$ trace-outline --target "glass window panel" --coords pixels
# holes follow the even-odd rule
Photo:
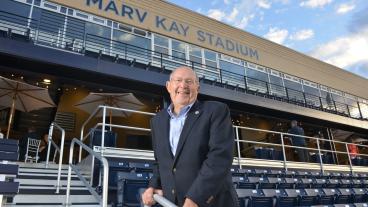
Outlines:
[[[207,59],[211,60],[216,61],[216,53],[212,51],[204,50],[205,58],[206,59]]]
[[[85,27],[85,22],[82,20],[76,18],[70,17],[68,17],[66,28],[65,38],[67,49],[71,49],[71,50],[79,52],[82,51],[83,47]]]
[[[159,45],[165,47],[169,48],[168,47],[168,38],[167,38],[160,36],[155,35],[154,42],[154,44]]]
[[[200,57],[202,57],[201,48],[194,46],[191,45],[190,48],[190,53],[189,51],[190,55],[194,55]]]
[[[185,43],[179,41],[173,40],[172,41],[172,49],[178,51],[186,53],[185,52]]]
[[[190,61],[193,61],[195,63],[200,63],[195,65],[200,65],[201,67],[202,63],[201,65],[202,61],[203,60],[199,57],[194,56],[190,55]]]
[[[185,53],[174,51],[172,51],[172,55],[174,60],[182,62],[185,62],[186,61],[185,57]]]
[[[246,69],[247,73],[246,73],[248,77],[255,79],[257,79],[265,82],[269,82],[268,79],[268,74],[266,73],[251,69],[248,68]]]
[[[5,30],[7,30],[7,28],[10,28],[17,31],[17,27],[20,26],[22,27],[27,25],[27,19],[29,15],[30,11],[30,5],[13,1],[7,0],[1,0],[1,10],[8,12],[8,13],[3,13],[0,17],[0,26],[1,24],[2,26],[4,21],[5,22],[6,26],[5,27],[1,26],[0,29]],[[6,23],[7,22],[12,22],[10,23]]]
[[[65,39],[63,35],[64,28],[65,24],[65,15],[53,12],[52,11],[42,10],[41,15],[41,17],[39,23],[38,42],[42,44],[50,45],[54,47],[65,47],[66,40]]]
[[[148,49],[148,50],[151,49],[151,43],[150,39],[149,39],[139,36],[122,31],[118,30],[114,30],[113,33],[113,40],[119,41],[125,43],[132,45],[137,46],[141,48]]]
[[[207,67],[208,65],[207,69],[209,69],[216,70],[217,68],[217,63],[213,61],[207,60],[205,60],[205,63]]]
[[[304,91],[307,95],[308,94],[314,95],[319,97],[320,96],[319,91],[319,89],[318,88],[314,88],[309,86],[304,85]]]
[[[86,22],[86,30],[85,28],[87,35],[86,48],[91,47],[89,49],[94,51],[95,52],[99,52],[100,50],[104,53],[106,54],[110,52],[110,46],[111,42],[110,41],[110,37],[111,29],[107,27],[92,23],[88,22]]]
[[[303,91],[302,89],[302,85],[299,83],[295,82],[285,79],[284,78],[284,83],[286,88],[288,88],[299,91]]]
[[[66,14],[67,12],[67,8],[65,7],[61,7],[60,10],[60,12]]]
[[[226,61],[221,60],[219,61],[220,65],[220,69],[233,73],[243,75],[244,77],[245,73],[245,68],[243,66],[231,63]]]
[[[283,86],[283,81],[281,77],[273,76],[274,75],[269,75],[270,81],[270,83],[274,85]]]
[[[272,75],[269,75],[270,81],[270,89],[272,94],[278,96],[284,97],[286,96],[286,92],[284,87],[283,84],[283,79],[280,77]]]

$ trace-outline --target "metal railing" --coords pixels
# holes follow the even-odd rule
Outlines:
[[[162,206],[165,207],[177,207],[176,205],[164,197],[157,194],[154,194],[153,197],[154,200]],[[150,206],[144,205],[144,207],[148,207]]]
[[[333,99],[316,95],[275,84],[266,81],[236,73],[208,65],[144,48],[107,38],[85,33],[84,29],[83,21],[68,16],[68,24],[61,24],[57,18],[52,15],[49,11],[43,12],[40,21],[20,16],[4,11],[0,11],[0,32],[4,32],[8,34],[16,33],[19,37],[23,36],[26,39],[31,40],[34,44],[68,51],[86,55],[90,54],[100,58],[104,58],[115,62],[119,62],[125,59],[125,63],[132,64],[136,62],[161,68],[171,70],[180,65],[186,65],[193,68],[201,79],[210,83],[224,87],[228,87],[253,94],[265,96],[269,98],[287,102],[319,110],[359,119],[368,119],[368,104],[357,101],[346,103],[342,103]]]
[[[79,140],[75,138],[74,138],[71,143],[68,170],[67,185],[66,194],[66,206],[67,206],[71,205],[70,200],[71,171],[74,170],[79,178],[85,185],[90,192],[99,202],[102,207],[107,207],[108,201],[108,181],[109,167],[107,159],[102,156],[98,153],[95,152],[90,148]],[[102,199],[99,195],[95,190],[91,184],[89,184],[79,171],[74,165],[73,162],[73,158],[74,148],[75,144],[81,145],[80,146],[80,147],[87,151],[89,154],[93,155],[93,158],[96,158],[102,162],[103,169],[103,173],[102,194]]]
[[[341,141],[325,139],[317,137],[304,136],[280,132],[251,128],[248,127],[234,126],[236,138],[237,150],[237,159],[240,169],[242,165],[241,160],[246,157],[241,157],[241,148],[240,143],[248,143],[254,145],[265,145],[274,147],[278,147],[282,149],[282,162],[286,171],[288,168],[288,162],[286,154],[286,148],[297,149],[301,149],[309,151],[307,152],[313,151],[317,151],[316,155],[318,156],[319,168],[323,173],[326,163],[324,163],[322,157],[323,153],[332,153],[346,155],[348,156],[348,165],[352,173],[354,171],[354,167],[352,162],[351,153],[348,148],[349,145],[355,145],[359,147],[368,149],[368,145],[364,145],[355,143],[350,143]],[[256,141],[244,139],[240,139],[239,130],[245,130],[252,131],[258,133],[266,133],[279,135],[280,143],[272,143],[268,142]],[[293,137],[300,137],[316,143],[316,148],[297,146],[292,145],[284,143],[287,136],[290,140],[292,136]],[[319,142],[327,142],[344,146],[344,150],[334,150],[322,149]],[[353,156],[360,156],[368,158],[368,154],[357,153]]]
[[[135,130],[150,131],[150,129],[121,125],[110,124],[106,123],[107,110],[113,110],[131,113],[135,113],[145,115],[153,116],[156,114],[152,113],[146,112],[128,109],[119,108],[110,106],[100,105],[94,110],[82,125],[81,128],[80,140],[83,142],[89,135],[91,135],[92,131],[89,131],[86,135],[85,132],[85,128],[96,115],[102,111],[102,123],[98,123],[92,128],[101,127],[102,132],[101,143],[101,147],[104,148],[106,127],[114,128],[118,128],[129,129]],[[82,158],[82,154],[80,149],[79,154],[79,162],[80,162]],[[101,154],[103,155],[103,149],[101,149]]]
[[[51,148],[51,144],[55,149],[53,161],[55,161],[56,152],[58,151],[59,153],[58,173],[57,179],[56,192],[57,193],[59,193],[60,188],[61,170],[63,158],[64,145],[65,137],[65,130],[56,123],[54,122],[52,122],[49,129],[48,140],[48,144],[47,155],[46,159],[45,168],[48,168],[49,164],[49,159]],[[61,132],[61,136],[60,149],[59,147],[54,141],[52,137],[53,137],[53,132],[55,127],[57,129]]]

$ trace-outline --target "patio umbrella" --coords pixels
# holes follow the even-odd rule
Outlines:
[[[47,107],[55,107],[54,103],[50,97],[47,89],[31,85],[26,83],[13,80],[5,78],[0,76],[0,105],[11,108],[10,113],[8,124],[8,128],[6,138],[8,138],[15,110],[16,109],[25,112],[27,112]]]
[[[145,105],[138,100],[132,93],[95,93],[91,92],[91,93],[75,105],[77,107],[89,113],[92,113],[99,105],[103,105],[120,108],[130,109],[134,110],[138,110],[144,107]],[[129,113],[127,112],[115,110],[108,110],[108,114],[110,118],[110,125],[112,120],[112,116],[120,116],[125,117],[129,116]],[[102,116],[102,110],[98,115],[98,116]]]

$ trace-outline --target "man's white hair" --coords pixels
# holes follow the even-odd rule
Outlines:
[[[193,72],[195,76],[195,80],[198,84],[199,82],[199,78],[196,72],[191,68],[187,66],[179,66],[179,67],[173,70],[170,75],[169,80],[172,80],[172,76],[176,71],[180,69],[184,69],[184,68],[189,70]]]

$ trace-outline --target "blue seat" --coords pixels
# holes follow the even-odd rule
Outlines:
[[[333,205],[335,201],[335,197],[337,196],[337,191],[336,189],[324,188],[322,189],[325,195],[321,195],[320,198],[320,204],[325,205]]]
[[[353,199],[353,193],[355,192],[348,188],[339,188],[337,191],[337,192],[335,200],[335,204],[345,204],[352,203]]]
[[[146,162],[129,162],[129,165],[130,169],[134,171],[134,172],[141,173],[148,172],[146,173],[151,173],[153,172],[153,168],[152,163]]]
[[[241,207],[272,207],[274,202],[274,198],[265,196],[263,190],[257,189],[236,189],[239,198],[240,206]]]
[[[0,176],[1,174],[3,175],[10,176],[14,177],[18,175],[19,167],[18,165],[10,164],[1,164],[0,162]]]
[[[361,203],[368,202],[368,194],[367,189],[361,188],[352,188],[353,194],[353,202],[356,203]]]
[[[291,197],[289,197],[284,189],[263,189],[263,191],[265,195],[265,197],[274,197],[276,200],[276,207],[289,207],[296,206],[297,204],[297,202],[295,198]]]
[[[90,134],[90,147],[93,148],[93,146],[101,146],[102,136],[102,130],[100,129],[92,128]],[[105,130],[104,143],[104,147],[116,147],[116,141],[117,135],[115,132],[111,131]]]
[[[119,206],[141,206],[140,203],[140,195],[139,193],[141,189],[144,189],[148,187],[149,179],[149,174],[147,173],[122,172],[118,172],[117,175],[117,190],[118,188],[117,195],[117,201]]]
[[[294,189],[296,184],[301,182],[299,178],[283,178],[282,182],[279,183],[278,188],[281,189]]]
[[[258,159],[271,159],[271,148],[257,147],[255,147],[255,155],[257,156],[254,156]]]
[[[325,195],[324,191],[321,189],[304,189],[306,193],[306,196],[302,197],[300,203],[299,201],[299,205],[316,205],[320,203],[320,198]]]
[[[4,195],[8,197],[14,196],[14,195],[18,194],[19,190],[19,182],[12,182],[0,181],[0,195]]]

